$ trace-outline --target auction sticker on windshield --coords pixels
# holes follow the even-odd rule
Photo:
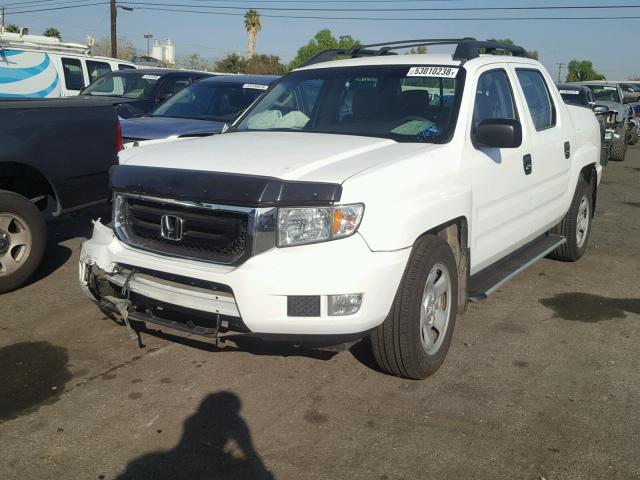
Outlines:
[[[244,84],[242,88],[248,89],[252,89],[267,90],[268,88],[268,86],[267,85],[255,84]]]
[[[157,80],[161,77],[158,75],[154,75],[146,74],[142,76],[142,79],[149,80]]]
[[[578,95],[581,93],[577,90],[569,90],[561,89],[559,92],[559,93],[564,94]]]
[[[445,67],[429,66],[416,66],[410,68],[407,74],[408,77],[430,77],[451,78],[455,78],[458,72],[458,68]]]

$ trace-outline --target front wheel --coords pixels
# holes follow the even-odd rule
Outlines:
[[[390,312],[384,322],[375,329],[370,338],[371,344],[375,359],[382,370],[396,376],[413,379],[422,379],[434,373],[443,363],[450,345],[457,313],[458,282],[455,258],[448,244],[438,236],[426,235],[417,241],[400,285]]]
[[[627,130],[626,125],[619,137],[612,139],[610,160],[617,161],[624,161],[626,153],[627,147]]]
[[[549,257],[559,260],[574,262],[581,258],[586,250],[591,231],[593,211],[593,192],[591,184],[584,179],[584,177],[580,177],[570,208],[564,218],[551,232],[566,237],[566,243],[556,249]]]
[[[40,212],[27,198],[12,192],[0,191],[0,294],[12,290],[22,285],[33,274],[43,257],[46,244],[46,228],[44,220]]]

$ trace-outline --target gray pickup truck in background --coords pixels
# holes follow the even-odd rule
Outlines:
[[[628,127],[628,112],[622,90],[618,83],[602,81],[588,81],[584,82],[576,82],[576,84],[586,86],[592,91],[595,101],[599,105],[603,105],[608,107],[610,111],[615,112],[615,115],[610,117],[612,122],[607,124],[607,130],[611,131],[611,144],[610,159],[614,161],[624,161],[626,153],[629,134]]]
[[[119,124],[114,107],[107,103],[88,105],[85,101],[68,99],[0,100],[0,205],[0,293],[15,289],[24,283],[35,271],[42,259],[46,245],[46,226],[42,212],[51,209],[56,216],[106,201],[109,197],[109,170],[117,161],[117,154],[122,146]]]

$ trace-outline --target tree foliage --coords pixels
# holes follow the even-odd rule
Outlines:
[[[177,62],[179,67],[180,67],[192,70],[199,70],[203,71],[211,69],[211,65],[197,53],[193,53],[187,57]]]
[[[508,38],[503,38],[505,39],[490,39],[487,41],[492,41],[500,43],[508,44],[509,45],[515,45],[514,41],[512,39]],[[533,50],[531,51],[527,51],[528,55],[532,58],[538,60],[540,55],[538,50]]]
[[[350,35],[340,36],[338,39],[333,36],[331,30],[327,29],[323,29],[316,33],[314,37],[305,45],[299,48],[296,56],[289,65],[290,69],[296,68],[316,54],[324,50],[331,49],[348,49],[360,44],[358,40],[353,39]]]
[[[274,75],[281,75],[285,73],[286,67],[280,61],[279,57],[274,55],[255,55],[251,58],[246,58],[232,52],[214,64],[214,71],[224,73],[236,73]]]
[[[140,54],[132,42],[124,37],[117,37],[118,49],[118,53],[117,58],[123,60],[129,60],[134,56]],[[111,57],[111,45],[109,37],[104,37],[94,43],[90,50],[93,55]]]
[[[49,37],[61,39],[62,38],[59,30],[53,27],[50,27],[45,30],[43,34],[45,37]]]
[[[595,70],[591,61],[583,60],[584,61],[576,60],[571,60],[568,65],[568,73],[566,81],[569,82],[588,81],[593,80],[604,80],[605,76]]]
[[[428,49],[427,46],[421,45],[416,48],[412,48],[408,51],[405,53],[410,54],[426,54],[428,53]]]
[[[244,18],[244,22],[245,28],[247,32],[248,37],[247,50],[247,58],[251,59],[255,53],[255,48],[257,36],[258,33],[261,29],[261,20],[260,13],[254,9],[250,9],[245,13]]]
[[[5,31],[11,33],[19,33],[19,27],[15,24],[8,24],[6,25],[5,26]]]

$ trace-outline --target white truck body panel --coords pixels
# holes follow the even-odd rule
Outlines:
[[[343,189],[340,204],[364,203],[366,211],[357,233],[349,238],[311,245],[271,249],[233,267],[169,257],[140,251],[123,244],[99,225],[94,238],[84,244],[81,262],[111,272],[116,264],[126,264],[220,283],[231,286],[243,321],[255,332],[290,334],[335,334],[363,332],[380,324],[388,314],[416,238],[442,225],[462,219],[468,229],[469,271],[473,275],[542,234],[566,215],[582,168],[594,168],[600,181],[600,129],[594,115],[584,109],[567,108],[555,88],[549,88],[556,113],[556,126],[536,132],[515,69],[531,69],[542,73],[547,84],[553,86],[552,78],[537,61],[513,57],[483,56],[463,63],[444,55],[400,55],[344,60],[313,65],[302,70],[380,65],[448,65],[466,69],[466,78],[455,131],[449,143],[399,143],[389,139],[360,136],[293,132],[239,132],[130,149],[121,154],[121,164],[274,177],[285,180],[340,183]],[[470,139],[478,79],[484,72],[500,68],[507,73],[522,126],[522,145],[512,149],[477,148]],[[286,295],[322,295],[322,316],[307,319],[286,316]],[[362,307],[356,315],[329,318],[326,313],[326,296],[340,293],[363,293]],[[523,159],[529,154],[532,159],[532,174],[523,173]],[[570,157],[565,158],[564,142],[570,144]]]

